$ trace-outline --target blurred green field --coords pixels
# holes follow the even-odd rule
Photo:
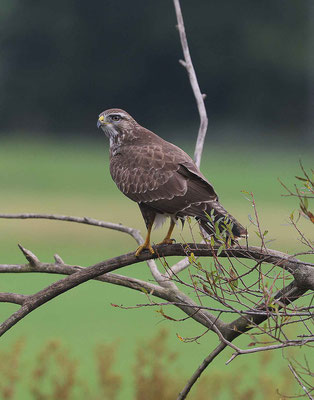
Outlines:
[[[134,364],[134,347],[144,338],[151,337],[162,327],[170,330],[169,342],[173,351],[180,353],[177,369],[188,377],[216,343],[214,335],[208,334],[198,343],[185,344],[179,341],[176,336],[190,337],[203,331],[193,320],[182,323],[166,321],[152,309],[123,310],[112,307],[110,303],[132,305],[146,301],[145,295],[97,282],[89,282],[55,299],[31,314],[1,338],[0,349],[7,348],[18,338],[25,337],[27,343],[23,361],[25,367],[33,361],[34,352],[51,338],[59,338],[80,361],[82,374],[92,385],[95,380],[94,364],[91,355],[97,343],[119,341],[117,368],[127,379],[121,399],[132,399],[132,382],[130,371]],[[95,145],[79,143],[73,137],[73,142],[58,143],[52,142],[19,140],[2,142],[0,152],[1,213],[41,212],[91,217],[135,227],[145,233],[143,220],[136,204],[129,201],[117,189],[111,179],[108,167],[108,147],[106,141],[99,139]],[[249,223],[248,215],[253,215],[252,205],[241,191],[254,192],[262,228],[269,231],[267,239],[276,239],[269,244],[271,248],[291,253],[301,252],[303,248],[288,220],[291,210],[298,208],[295,199],[280,197],[284,191],[277,178],[292,186],[295,182],[294,176],[299,174],[298,159],[302,158],[305,167],[310,167],[313,154],[305,150],[301,152],[294,149],[274,148],[270,151],[260,148],[239,146],[230,148],[217,145],[205,148],[201,170],[213,184],[224,206],[244,224],[248,226],[251,244],[258,244],[255,228]],[[129,236],[116,232],[78,224],[43,220],[1,220],[0,263],[25,263],[24,259],[17,247],[17,242],[31,250],[43,261],[51,261],[56,252],[68,263],[87,266],[97,262],[135,249],[136,245]],[[57,276],[7,274],[1,276],[0,292],[32,293],[56,280]],[[218,370],[236,371],[245,366],[256,365],[256,356],[252,355],[232,362],[229,367],[223,366],[231,353],[228,349],[211,368]],[[121,273],[144,279],[151,279],[145,263],[123,269]],[[16,307],[12,305],[0,304],[0,320],[5,319]],[[179,242],[181,235],[188,238],[188,231],[177,228],[174,235]],[[311,237],[310,226],[304,221],[300,226],[307,235]],[[276,368],[286,366],[279,353],[276,357]],[[165,229],[154,233],[153,238],[157,243]],[[185,143],[184,149],[192,154],[193,146]],[[27,399],[21,384],[19,398]],[[250,368],[252,377],[259,373],[258,369]]]

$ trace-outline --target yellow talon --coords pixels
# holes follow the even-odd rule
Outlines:
[[[171,235],[175,226],[175,222],[172,220],[171,220],[169,229],[166,236],[165,237],[162,241],[163,242],[158,243],[159,245],[166,244],[173,244],[174,240],[175,239],[171,239]]]
[[[149,250],[151,254],[154,254],[155,253],[151,245],[149,244],[144,243],[144,244],[138,247],[135,253],[136,258],[137,257],[141,254],[143,250]]]
[[[153,221],[148,225],[147,234],[147,235],[144,243],[138,247],[135,253],[135,256],[138,257],[141,253],[143,250],[148,249],[152,255],[153,253],[154,255],[154,251],[150,243],[150,237],[153,224],[154,221]]]
[[[158,243],[158,245],[169,244],[173,244],[175,240],[170,238],[165,238],[162,242]]]

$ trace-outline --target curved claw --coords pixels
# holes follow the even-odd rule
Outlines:
[[[157,244],[160,245],[167,244],[171,244],[175,243],[175,239],[167,238],[166,238],[161,242]]]
[[[136,253],[135,251],[135,256],[138,257],[142,252],[142,251],[146,250],[146,249],[150,251],[151,254],[154,254],[155,252],[150,244],[145,244],[145,243],[143,244],[137,248]]]

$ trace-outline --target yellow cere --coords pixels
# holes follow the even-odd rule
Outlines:
[[[103,122],[104,120],[104,116],[103,115],[99,117],[99,121]]]

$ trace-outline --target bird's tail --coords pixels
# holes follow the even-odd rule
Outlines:
[[[239,239],[247,236],[247,231],[233,216],[229,214],[223,206],[217,201],[213,201],[208,204],[206,211],[205,211],[204,216],[198,218],[200,225],[207,234],[221,241],[222,237],[233,240]]]

